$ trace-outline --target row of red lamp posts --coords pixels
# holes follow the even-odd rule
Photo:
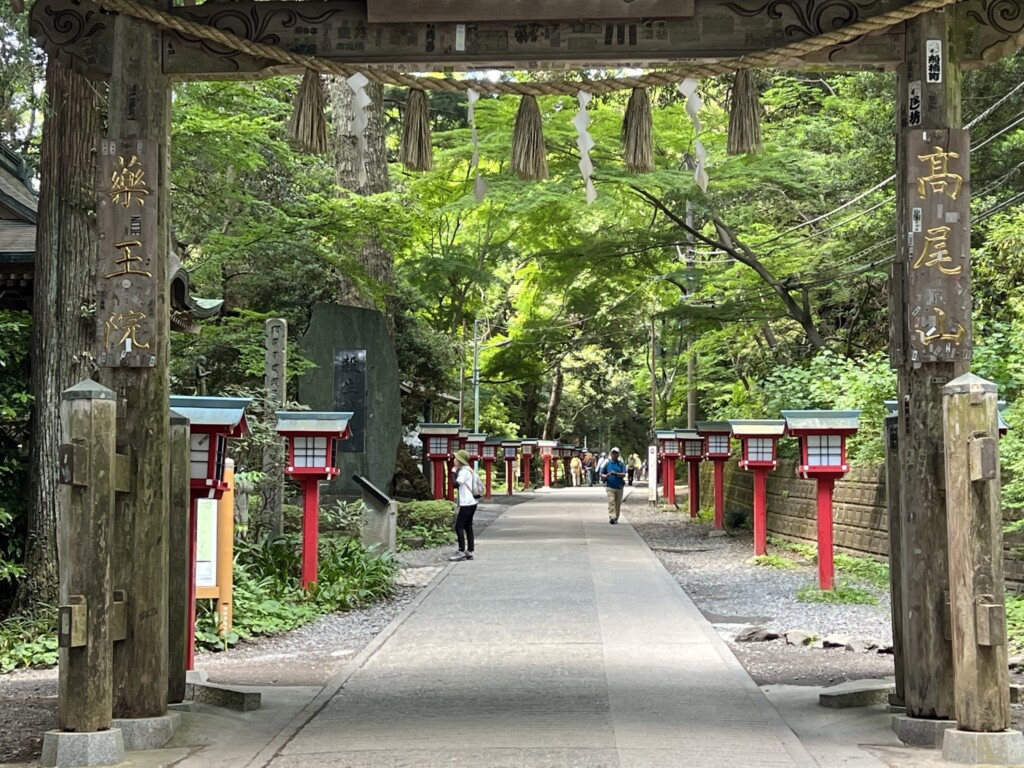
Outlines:
[[[530,490],[532,481],[530,465],[533,454],[537,451],[543,460],[543,486],[549,488],[553,480],[557,482],[558,460],[562,461],[565,478],[569,475],[572,457],[582,457],[584,450],[578,446],[562,444],[552,440],[528,439],[516,440],[471,433],[457,423],[420,423],[418,427],[419,436],[423,444],[425,457],[432,465],[432,489],[435,499],[454,499],[454,487],[446,480],[452,468],[452,455],[459,450],[466,450],[472,462],[482,461],[485,471],[485,499],[492,496],[493,463],[500,457],[506,462],[506,486],[508,495],[513,495],[515,461],[521,454],[522,460],[523,490]]]
[[[193,572],[188,581],[189,628],[195,624],[195,578],[198,499],[219,499],[227,489],[224,474],[227,439],[245,437],[250,432],[245,413],[251,398],[172,396],[170,402],[171,411],[190,421],[190,479],[189,562]],[[288,440],[287,474],[299,482],[303,492],[302,585],[307,589],[317,580],[318,550],[319,482],[336,478],[339,472],[336,466],[338,440],[350,438],[349,422],[353,413],[341,412],[278,411],[276,431]],[[188,668],[192,669],[194,656],[194,633],[188,632]]]
[[[799,476],[818,480],[817,504],[818,522],[819,582],[822,589],[833,589],[833,564],[832,497],[835,480],[847,473],[845,439],[857,431],[860,411],[783,411],[784,420],[733,420],[718,422],[697,422],[696,430],[660,430],[656,432],[664,495],[670,504],[675,504],[675,460],[682,457],[689,464],[690,514],[696,518],[699,507],[699,463],[705,460],[714,461],[715,529],[724,528],[724,464],[731,456],[731,438],[739,439],[743,445],[739,467],[754,472],[754,554],[766,553],[766,495],[767,473],[777,467],[777,440],[787,434],[798,438],[800,446]],[[530,460],[536,449],[544,459],[544,487],[550,486],[552,459],[563,459],[567,476],[571,457],[583,455],[582,448],[544,440],[510,440],[470,433],[459,424],[424,423],[419,425],[419,434],[424,446],[425,457],[432,463],[432,483],[435,499],[452,498],[454,489],[447,480],[454,452],[465,448],[473,461],[483,460],[486,478],[486,499],[491,497],[492,469],[500,451],[506,462],[507,493],[513,494],[514,464],[520,451],[523,462],[524,491],[530,488]]]

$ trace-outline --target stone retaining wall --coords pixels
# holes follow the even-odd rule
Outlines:
[[[834,540],[837,551],[884,560],[888,559],[888,529],[884,467],[856,468],[844,479],[836,483],[834,498]],[[767,492],[767,530],[769,535],[816,545],[816,482],[796,477],[794,463],[780,463],[779,468],[768,475]],[[735,508],[750,516],[753,503],[753,474],[738,468],[734,460],[725,465],[725,512]],[[1024,546],[1024,536],[1005,536],[1004,545],[1004,565],[1008,588],[1014,591],[1024,591],[1024,559],[1013,552],[1014,548]],[[712,504],[713,478],[710,462],[705,462],[700,475],[703,506]]]

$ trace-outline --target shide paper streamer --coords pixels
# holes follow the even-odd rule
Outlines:
[[[692,121],[696,135],[694,152],[696,164],[694,179],[702,191],[706,193],[709,179],[706,170],[707,153],[699,138],[702,126],[699,116],[699,112],[703,105],[703,101],[698,92],[699,82],[692,78],[686,78],[678,87],[681,94],[686,98],[685,109]]]
[[[478,137],[475,122],[474,106],[476,102],[480,97],[480,93],[472,89],[468,89],[467,93],[468,101],[468,119],[471,129],[471,139],[473,151],[470,163],[470,167],[477,170],[475,177],[474,184],[474,195],[475,199],[478,204],[482,203],[486,195],[487,189],[487,181],[479,174],[479,160]]]
[[[347,78],[346,82],[354,94],[353,105],[353,115],[351,125],[351,129],[356,138],[357,144],[357,178],[360,186],[365,186],[368,180],[366,169],[367,140],[366,133],[368,122],[366,108],[372,101],[364,89],[369,82],[368,78],[362,73],[357,73]]]
[[[585,183],[587,204],[593,203],[597,196],[596,189],[592,180],[593,166],[589,152],[596,145],[588,130],[590,120],[587,108],[592,98],[592,94],[581,90],[578,94],[578,100],[580,108],[573,120],[573,124],[578,132],[577,144],[580,154],[579,168]]]

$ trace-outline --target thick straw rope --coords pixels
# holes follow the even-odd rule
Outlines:
[[[377,83],[420,89],[456,93],[473,89],[481,93],[509,95],[575,95],[582,90],[597,95],[628,89],[678,84],[688,77],[706,77],[732,73],[744,69],[787,66],[795,60],[828,47],[849,42],[861,36],[882,30],[929,12],[954,4],[959,0],[917,0],[897,9],[865,19],[842,29],[829,32],[798,42],[752,54],[679,69],[651,71],[637,77],[622,77],[597,80],[537,82],[494,82],[408,75],[387,70],[348,66],[327,59],[293,53],[276,46],[254,42],[216,28],[190,21],[130,0],[96,0],[107,11],[121,13],[196,38],[253,56],[318,72],[348,77],[359,71]]]

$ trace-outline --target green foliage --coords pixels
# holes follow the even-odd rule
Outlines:
[[[773,546],[781,548],[794,553],[798,555],[812,564],[817,562],[817,550],[815,546],[807,543],[791,541],[770,535],[767,539],[767,543]]]
[[[222,640],[217,634],[217,617],[212,601],[199,601],[196,625],[197,646],[211,650],[219,650],[245,639],[287,631],[306,624],[324,614],[366,605],[387,597],[392,593],[396,565],[388,553],[378,554],[366,551],[354,538],[327,535],[320,538],[318,582],[308,591],[301,588],[301,539],[296,534],[275,538],[266,538],[254,543],[236,542],[233,601],[233,630]]]
[[[1024,652],[1024,596],[1013,594],[1007,594],[1005,601],[1006,617],[1009,648],[1011,654],[1018,654]]]
[[[885,563],[879,562],[869,558],[857,557],[844,554],[835,554],[834,559],[834,564],[836,571],[852,579],[864,582],[878,589],[888,590],[890,583],[889,566]]]
[[[797,593],[797,600],[801,602],[813,602],[839,604],[862,604],[877,605],[879,601],[877,597],[869,591],[861,587],[844,584],[838,584],[831,590],[821,590],[815,585],[808,585],[799,589]]]
[[[766,554],[753,557],[751,561],[754,565],[784,570],[794,570],[799,568],[799,565],[789,558],[774,554]]]
[[[17,582],[23,573],[22,564],[25,552],[25,533],[27,529],[29,474],[28,451],[31,398],[29,391],[29,360],[30,316],[26,312],[0,311],[0,616],[4,615],[17,587]]]
[[[455,538],[453,527],[454,511],[452,503],[445,500],[430,500],[405,502],[398,505],[397,525],[400,548],[408,548],[406,541],[411,538],[423,538],[423,547],[437,547],[451,543]]]
[[[0,673],[6,673],[18,668],[34,666],[54,666],[58,661],[58,642],[56,633],[57,611],[49,606],[38,606],[35,613],[9,617],[0,622]]]

